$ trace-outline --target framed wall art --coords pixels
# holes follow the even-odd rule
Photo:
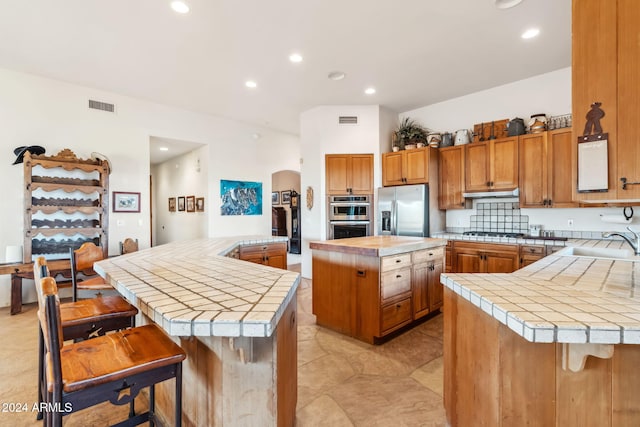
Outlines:
[[[196,198],[196,211],[199,212],[204,212],[205,208],[204,209],[205,204],[205,200],[204,197],[200,197]]]
[[[168,200],[168,206],[169,212],[176,212],[176,198],[174,197],[170,197]]]
[[[221,211],[221,215],[262,215],[262,182],[257,182],[221,180],[220,185]]]
[[[119,192],[113,191],[113,212],[140,212],[140,192]]]
[[[282,191],[282,203],[283,205],[288,204],[290,204],[291,200],[291,191],[289,190],[287,191]]]
[[[178,211],[185,211],[185,198],[184,196],[180,196],[179,198],[178,196]]]
[[[274,191],[273,193],[272,191],[272,197],[271,201],[272,205],[278,205],[280,204],[279,195],[280,193],[278,191]]]
[[[187,196],[186,199],[186,211],[189,212],[195,212],[195,196]]]

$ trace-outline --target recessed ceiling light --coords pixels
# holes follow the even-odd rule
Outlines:
[[[171,7],[174,11],[178,13],[185,14],[189,12],[189,6],[185,3],[181,1],[175,1],[171,2]]]
[[[338,71],[333,71],[328,74],[328,78],[335,81],[344,79],[346,75],[344,72]]]
[[[303,58],[301,55],[297,53],[294,53],[289,56],[289,60],[294,63],[298,63],[302,62]]]
[[[167,147],[160,147],[159,150],[162,151],[167,151],[170,149]]]
[[[523,1],[521,0],[495,0],[495,6],[500,9],[507,9],[515,6],[521,3]]]
[[[524,39],[528,39],[536,37],[540,32],[541,31],[537,28],[532,28],[527,30],[520,36]]]
[[[254,81],[250,80],[245,82],[245,86],[249,88],[255,88],[257,87],[257,83]]]
[[[376,89],[372,87],[368,87],[370,88],[365,89],[365,94],[370,95],[372,95],[376,93]]]

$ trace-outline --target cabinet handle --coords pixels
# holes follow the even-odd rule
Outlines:
[[[544,199],[543,202],[543,206],[546,206],[547,204],[547,199]]]
[[[396,308],[399,309],[402,307],[401,304],[397,303],[399,304],[396,304]]]
[[[551,206],[552,204],[552,200],[550,199],[548,199],[548,206]]]
[[[357,274],[358,277],[365,277],[366,275],[366,274],[365,270],[357,270],[356,274]]]
[[[462,206],[464,206],[464,201],[459,204]]]
[[[520,258],[520,264],[523,264],[523,258]]]
[[[428,253],[429,256],[433,256],[433,253],[431,252]]]
[[[395,259],[397,260],[394,262],[399,263],[401,262],[401,259]]]
[[[533,248],[531,248],[529,249],[531,253],[534,253],[535,251],[535,249]]]
[[[397,273],[396,278],[400,278],[403,276],[399,274],[398,275]]]

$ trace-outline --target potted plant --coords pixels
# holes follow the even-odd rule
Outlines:
[[[430,131],[415,121],[415,120],[408,117],[404,117],[395,132],[394,131],[392,146],[397,146],[401,149],[415,148],[417,146],[424,146],[427,142],[427,136]]]

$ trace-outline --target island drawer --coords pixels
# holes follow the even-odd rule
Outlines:
[[[401,254],[390,256],[381,257],[381,271],[384,272],[397,269],[411,266],[411,253],[405,253]]]
[[[413,253],[413,264],[418,264],[427,262],[432,261],[442,260],[444,257],[444,247],[440,247],[431,249],[424,250],[420,250]]]
[[[381,293],[382,301],[398,295],[402,293],[411,291],[411,268],[404,268],[382,273],[381,278]]]
[[[382,309],[382,330],[383,334],[390,329],[400,326],[403,324],[408,323],[412,320],[412,315],[411,298],[410,297],[385,306]]]

